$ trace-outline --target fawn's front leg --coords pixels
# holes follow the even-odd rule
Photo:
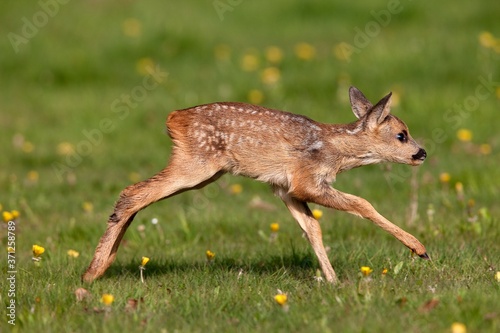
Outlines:
[[[321,227],[318,221],[314,217],[306,202],[298,200],[289,195],[284,189],[274,189],[274,191],[283,201],[306,235],[319,261],[320,266],[327,281],[333,284],[338,283],[338,279],[330,262],[323,244]]]
[[[332,208],[350,213],[370,220],[378,226],[391,234],[411,250],[422,258],[429,259],[424,245],[413,236],[389,221],[375,210],[375,208],[366,200],[362,198],[336,190],[327,184],[322,184],[318,188],[308,189],[307,187],[299,186],[294,189],[294,195],[304,201],[317,203],[326,207]]]

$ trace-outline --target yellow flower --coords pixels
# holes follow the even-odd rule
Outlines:
[[[481,154],[486,155],[492,154],[491,153],[492,150],[491,145],[487,144],[481,144],[479,148]]]
[[[479,41],[482,46],[487,48],[491,48],[495,47],[496,43],[496,38],[490,32],[484,31],[480,33],[479,37]]]
[[[281,49],[275,46],[271,46],[267,48],[265,53],[266,55],[266,59],[271,63],[275,63],[273,64],[280,63],[283,58],[283,53]]]
[[[261,74],[261,78],[263,83],[267,85],[271,85],[277,83],[279,80],[281,75],[279,69],[275,67],[268,67],[263,70]]]
[[[257,70],[259,66],[259,59],[255,53],[256,52],[250,51],[249,52],[245,54],[242,58],[241,63],[241,68],[245,71],[249,72]]]
[[[270,226],[271,231],[274,233],[278,232],[279,230],[279,223],[274,222],[276,223],[271,223]]]
[[[58,154],[64,156],[70,155],[74,153],[75,152],[75,148],[73,144],[68,142],[62,142],[58,144],[56,149]]]
[[[134,18],[127,18],[122,24],[122,28],[123,34],[127,36],[128,37],[137,37],[141,35],[142,29],[142,25],[140,21],[138,19]]]
[[[333,49],[333,53],[335,57],[339,60],[344,61],[350,61],[351,56],[353,52],[353,47],[349,44],[345,42],[341,42],[341,43],[335,45]]]
[[[207,250],[206,253],[206,257],[208,261],[212,261],[215,257],[215,253],[209,250]]]
[[[241,184],[234,184],[230,186],[230,193],[233,194],[240,194],[242,192],[243,188]]]
[[[397,93],[399,92],[393,90],[391,98],[391,107],[395,107],[399,106],[401,98],[400,97],[400,93]]]
[[[8,222],[13,220],[14,218],[13,214],[11,212],[5,211],[2,214],[2,215],[4,222]]]
[[[373,271],[373,269],[367,266],[362,266],[360,270],[361,270],[361,273],[365,276],[369,276]]]
[[[20,216],[20,212],[16,210],[12,210],[11,213],[14,219],[18,218]]]
[[[146,257],[142,257],[141,264],[142,268],[143,267],[150,261],[150,258]]]
[[[388,269],[386,268],[384,268],[382,272],[383,275],[386,275],[388,273]]]
[[[85,212],[87,213],[91,213],[93,210],[93,204],[90,202],[86,201],[82,203],[82,207]]]
[[[39,179],[39,175],[37,171],[36,170],[32,170],[28,172],[27,176],[27,180],[31,183],[36,183],[38,180]]]
[[[230,59],[231,53],[231,49],[228,45],[224,44],[220,44],[216,46],[214,50],[215,57],[217,60],[226,61]]]
[[[258,104],[262,103],[264,96],[261,90],[255,89],[253,89],[249,91],[248,95],[248,99],[250,103],[254,104]]]
[[[110,294],[103,294],[101,300],[101,302],[107,306],[111,305],[114,301],[114,296]]]
[[[439,178],[440,182],[445,183],[449,183],[451,179],[451,177],[449,173],[444,172],[440,174]]]
[[[451,326],[451,333],[466,333],[467,331],[465,324],[458,322],[454,322]]]
[[[75,258],[77,258],[79,256],[79,252],[75,250],[71,249],[67,251],[68,256]]]
[[[45,249],[42,247],[38,245],[33,245],[32,249],[34,257],[38,257],[45,252]]]
[[[315,48],[311,45],[307,43],[300,43],[296,45],[295,46],[295,53],[298,58],[302,60],[310,60],[315,57],[316,52]]]
[[[323,215],[323,211],[319,209],[314,209],[313,208],[312,213],[315,219],[319,220]]]
[[[7,249],[8,253],[15,253],[15,249],[12,247],[8,247]]]
[[[286,305],[287,301],[287,295],[285,294],[278,294],[274,296],[275,301],[281,306],[282,306]]]
[[[149,57],[143,57],[138,60],[136,64],[136,71],[140,74],[144,76],[150,75],[155,66],[155,62]]]
[[[32,153],[35,148],[34,144],[28,141],[24,141],[21,148],[24,153]]]
[[[498,282],[500,282],[500,271],[497,271],[495,275],[495,280]]]
[[[141,176],[140,173],[136,172],[130,172],[128,176],[129,180],[134,183],[136,183],[140,181],[141,180]]]
[[[455,185],[455,188],[458,194],[459,192],[459,194],[463,193],[463,184],[461,182],[457,182]]]
[[[472,140],[472,133],[470,130],[466,129],[459,129],[457,132],[457,136],[460,141],[464,142],[468,142]]]

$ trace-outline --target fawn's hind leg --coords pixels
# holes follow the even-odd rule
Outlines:
[[[109,218],[107,224],[107,228],[100,240],[91,263],[82,277],[83,282],[90,282],[102,275],[115,259],[116,253],[122,238],[135,216],[137,212],[153,203],[188,190],[193,189],[200,188],[218,179],[224,173],[217,169],[210,169],[206,164],[198,163],[195,161],[186,159],[181,162],[174,160],[164,169],[154,176],[146,180],[127,187],[121,192],[120,197],[115,206],[113,214]]]
[[[327,281],[333,284],[339,283],[337,277],[329,260],[323,244],[321,227],[318,221],[314,217],[306,202],[294,198],[284,190],[279,188],[274,191],[283,201],[296,221],[297,221],[307,237],[319,261],[323,273]]]

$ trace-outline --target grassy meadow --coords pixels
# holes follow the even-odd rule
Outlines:
[[[5,251],[2,260],[0,332],[500,332],[500,152],[498,111],[500,106],[500,5],[499,1],[433,2],[404,0],[348,1],[158,1],[71,1],[44,0],[27,2],[3,1],[0,5],[0,148],[0,203],[3,217],[0,244]],[[240,177],[227,176],[199,191],[188,192],[156,204],[139,213],[124,238],[116,260],[104,277],[89,285],[80,282],[121,189],[154,174],[166,165],[172,144],[165,134],[165,118],[173,110],[216,101],[243,101],[302,114],[323,122],[340,123],[355,121],[348,100],[348,86],[357,86],[374,103],[390,91],[394,93],[393,113],[407,122],[412,134],[428,151],[428,160],[419,168],[389,164],[364,167],[339,175],[334,187],[367,198],[381,214],[417,237],[426,246],[432,262],[413,258],[406,247],[371,223],[348,214],[310,205],[321,213],[324,242],[341,284],[333,287],[319,281],[317,260],[295,221],[266,185]],[[39,245],[45,250],[33,260],[32,245]],[[143,256],[150,259],[142,273],[139,267]],[[209,261],[206,250],[216,254]]]

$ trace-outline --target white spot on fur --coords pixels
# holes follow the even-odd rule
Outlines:
[[[322,148],[323,146],[323,142],[321,141],[315,141],[309,148],[309,150],[318,150]]]

